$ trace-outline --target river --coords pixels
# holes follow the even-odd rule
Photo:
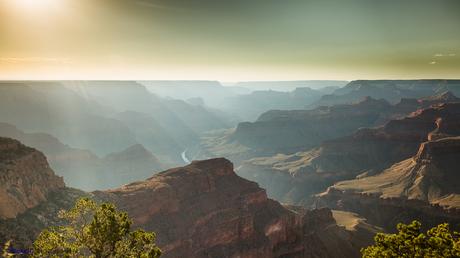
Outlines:
[[[186,153],[187,149],[185,150],[181,153],[181,157],[183,161],[187,164],[191,163],[189,159],[186,157]]]

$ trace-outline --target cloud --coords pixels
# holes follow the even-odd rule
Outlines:
[[[39,57],[0,57],[0,62],[3,63],[17,64],[24,63],[37,63],[54,64],[56,65],[69,64],[71,63],[69,59],[65,58],[59,58]]]
[[[144,7],[155,9],[171,10],[176,11],[184,11],[184,9],[172,7],[160,4],[154,3],[150,1],[136,1],[135,4]]]
[[[433,55],[435,56],[433,57],[454,57],[457,55],[454,53],[445,53],[447,54],[442,53],[438,53]]]
[[[437,64],[437,62],[436,61],[432,61],[428,64],[433,65]]]

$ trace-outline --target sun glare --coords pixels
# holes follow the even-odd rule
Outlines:
[[[63,0],[12,0],[12,1],[17,8],[20,8],[24,10],[29,10],[34,11],[52,9],[56,8]]]

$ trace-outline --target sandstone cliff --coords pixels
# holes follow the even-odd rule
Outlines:
[[[423,218],[429,223],[447,221],[451,222],[454,226],[458,226],[460,222],[460,187],[457,163],[460,157],[460,137],[450,137],[433,141],[429,141],[421,144],[417,154],[410,158],[395,164],[377,175],[358,179],[340,182],[331,187],[325,192],[319,195],[319,200],[331,207],[354,211],[366,216],[369,220],[382,226],[391,227],[397,219],[404,220]],[[376,214],[375,206],[386,207],[390,208],[378,208],[380,214]]]
[[[135,226],[154,231],[158,234],[158,243],[164,252],[164,257],[350,257],[357,256],[359,248],[368,243],[357,237],[357,233],[338,226],[335,221],[330,210],[326,209],[307,211],[298,207],[285,208],[277,202],[267,198],[266,192],[256,184],[239,177],[234,173],[232,164],[227,159],[214,159],[203,161],[196,161],[185,167],[171,169],[153,176],[147,180],[133,183],[120,188],[103,192],[94,192],[96,197],[113,202],[120,208],[127,211],[134,220]]]
[[[64,183],[62,178],[55,175],[53,171],[48,164],[47,160],[43,154],[35,149],[28,147],[13,139],[0,137],[0,247],[8,240],[12,240],[14,247],[21,248],[30,248],[33,241],[40,231],[47,227],[58,225],[60,222],[57,215],[59,210],[71,208],[78,197],[85,195],[82,191],[65,187]]]
[[[460,103],[443,104],[420,110],[403,119],[392,120],[382,127],[371,129],[361,129],[350,136],[324,142],[321,146],[307,152],[302,152],[291,155],[278,155],[271,157],[256,158],[245,162],[237,170],[238,174],[244,177],[257,182],[268,191],[269,195],[277,199],[294,203],[308,200],[310,195],[324,190],[333,183],[343,180],[352,179],[359,175],[372,175],[390,166],[395,163],[411,157],[417,153],[420,143],[432,139],[460,135]]]
[[[13,218],[30,208],[31,208],[46,200],[47,194],[65,186],[62,178],[55,175],[49,166],[45,157],[42,153],[32,148],[26,146],[15,140],[7,138],[0,138],[0,219]]]

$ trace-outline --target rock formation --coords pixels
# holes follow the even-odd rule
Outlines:
[[[208,133],[202,138],[201,145],[195,153],[200,158],[206,158],[220,156],[225,156],[239,165],[241,161],[252,158],[271,156],[279,153],[286,154],[292,154],[299,151],[305,151],[318,146],[325,141],[348,135],[363,127],[374,127],[383,125],[389,121],[403,118],[418,110],[427,108],[433,105],[445,103],[459,103],[460,101],[452,92],[448,91],[419,99],[411,98],[404,98],[397,104],[391,105],[383,99],[377,100],[370,97],[365,97],[356,103],[348,104],[341,104],[329,107],[324,106],[311,110],[271,110],[264,113],[254,122],[245,122],[238,124],[237,129]]]
[[[403,119],[389,121],[385,126],[372,129],[361,129],[350,136],[324,142],[321,146],[310,151],[287,155],[280,154],[272,157],[257,158],[244,162],[238,169],[238,174],[244,177],[257,182],[267,189],[269,196],[277,199],[294,203],[308,200],[308,196],[322,191],[335,182],[354,178],[359,175],[371,175],[416,154],[420,143],[432,139],[443,137],[460,135],[460,103],[443,104],[420,110]]]
[[[65,186],[62,178],[55,175],[49,166],[45,157],[42,153],[32,148],[26,146],[15,140],[7,138],[0,138],[0,219],[14,218],[19,214],[33,207],[46,200],[48,194]]]
[[[268,156],[280,153],[291,154],[300,151],[305,151],[317,146],[326,140],[332,139],[350,134],[361,127],[375,126],[375,121],[379,121],[381,116],[388,113],[391,109],[390,104],[383,100],[377,100],[370,98],[366,98],[358,103],[328,107],[322,107],[312,110],[291,110],[287,111],[277,110],[268,111],[261,115],[257,121],[252,123],[246,122],[240,123],[234,131],[228,131],[222,134],[210,135],[203,138],[200,158],[212,156],[225,156],[237,164],[246,159],[263,156]]]
[[[239,177],[234,173],[232,164],[225,158],[194,162],[189,166],[168,170],[143,181],[136,182],[113,190],[93,192],[93,197],[100,201],[112,201],[120,208],[127,211],[134,221],[134,226],[157,232],[158,242],[164,253],[163,257],[339,257],[353,257],[358,255],[360,248],[369,244],[372,236],[378,229],[348,213],[336,212],[324,208],[310,211],[294,206],[285,207],[275,201],[268,199],[265,191],[256,184]],[[69,209],[76,199],[87,194],[78,190],[66,188],[60,178],[55,176],[49,167],[43,154],[12,139],[0,138],[0,184],[5,191],[0,193],[0,244],[12,239],[15,247],[30,248],[31,244],[40,231],[47,227],[59,225],[57,214],[60,209]],[[132,147],[139,152],[140,145]]]
[[[332,107],[322,107],[312,110],[293,110],[289,111],[273,110],[262,114],[255,123],[240,123],[232,137],[233,139],[246,146],[258,149],[273,149],[282,153],[297,151],[303,149],[307,149],[319,144],[325,140],[335,138],[349,134],[361,127],[373,126],[381,114],[386,112],[391,107],[386,101],[369,98],[365,99],[357,103],[349,105],[340,105]]]
[[[319,195],[319,201],[331,207],[354,211],[365,216],[371,221],[385,227],[390,228],[399,220],[406,221],[419,217],[432,224],[448,221],[455,226],[460,225],[460,186],[457,165],[460,155],[460,137],[449,137],[433,141],[429,141],[421,144],[417,154],[410,158],[395,164],[377,175],[336,183],[325,192]],[[381,210],[377,215],[376,210]]]
[[[227,159],[213,159],[204,161],[196,161],[185,167],[171,169],[153,176],[145,181],[136,182],[117,189],[101,192],[94,192],[96,197],[113,202],[120,208],[128,212],[137,227],[155,231],[158,236],[158,243],[164,252],[164,257],[347,257],[357,256],[359,247],[367,244],[353,232],[337,225],[330,210],[326,209],[307,211],[299,207],[286,208],[275,201],[268,199],[265,191],[256,184],[239,177],[234,173],[232,164]]]

